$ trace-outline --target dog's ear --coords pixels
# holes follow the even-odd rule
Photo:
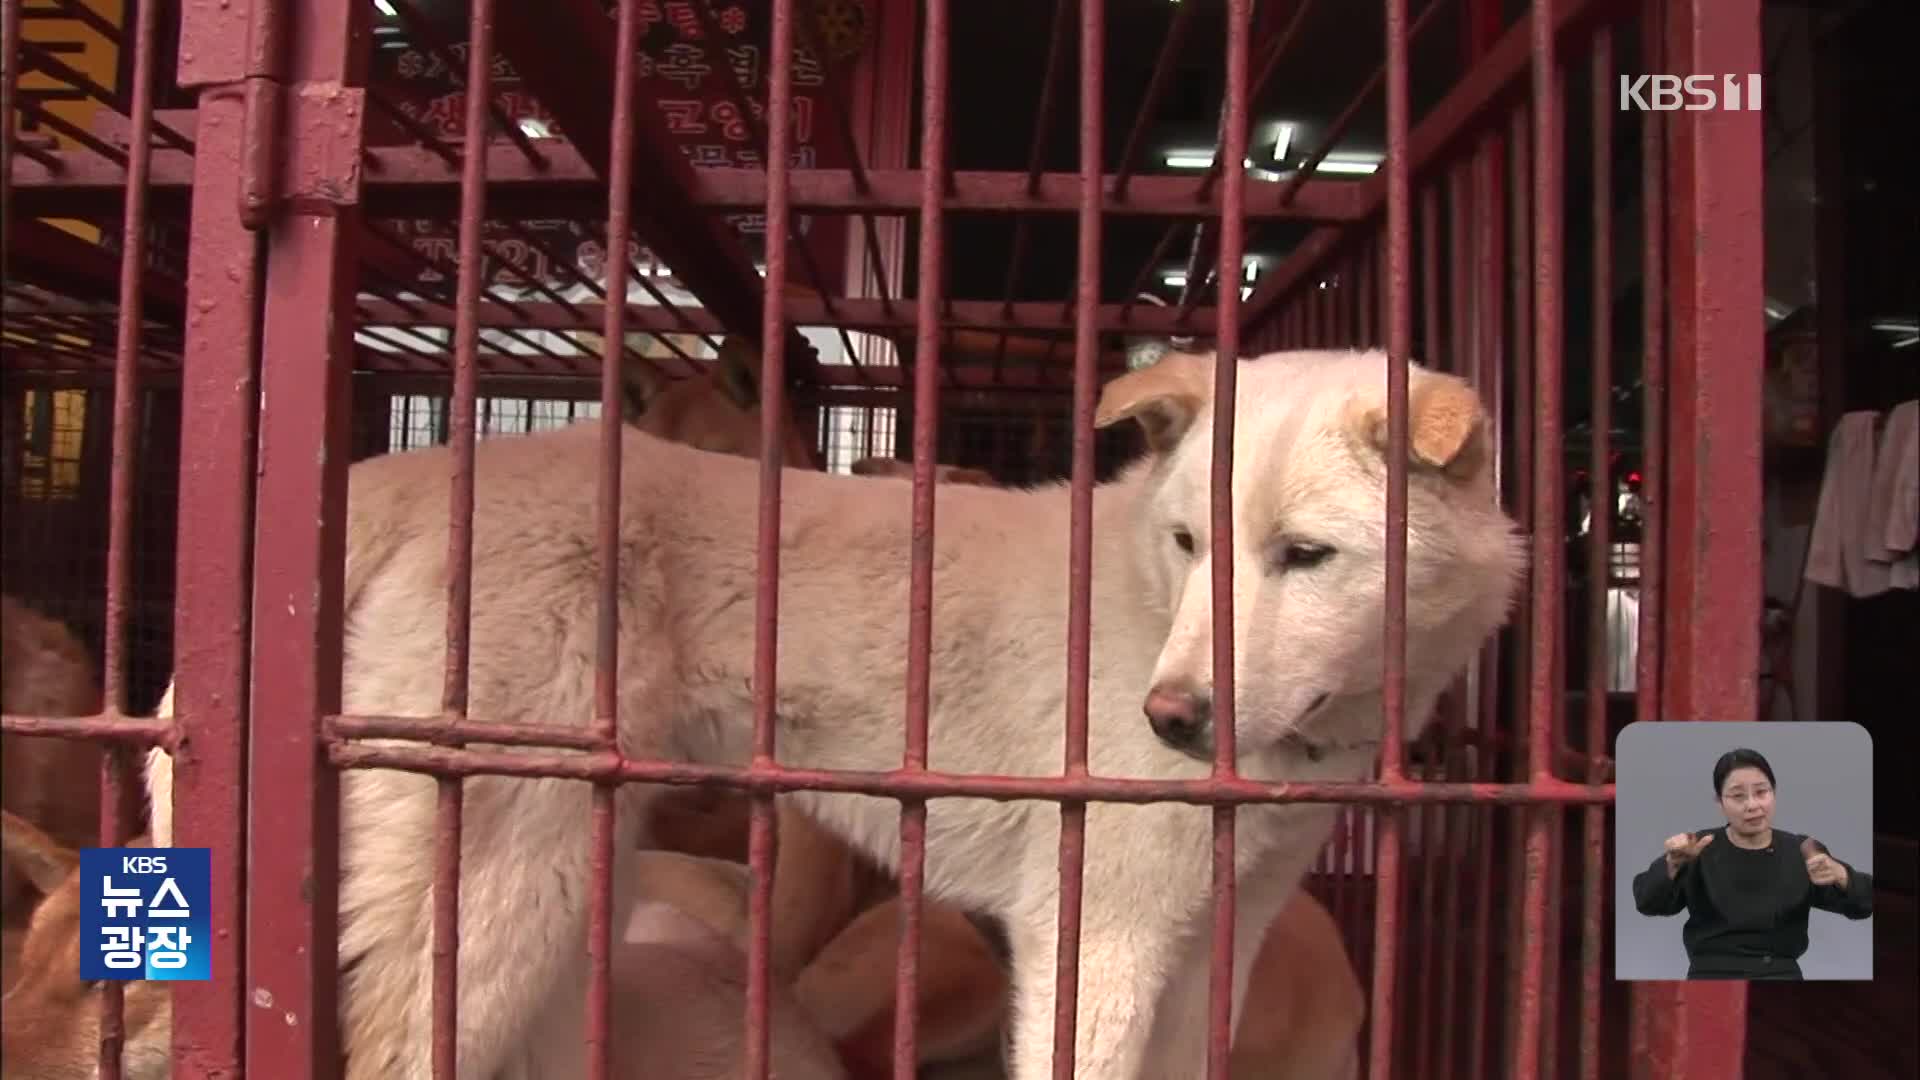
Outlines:
[[[1463,481],[1477,476],[1489,460],[1487,420],[1478,394],[1469,382],[1456,376],[1413,367],[1409,373],[1408,429],[1410,462],[1418,467],[1434,470]],[[1367,407],[1361,419],[1363,437],[1384,456],[1390,443],[1387,406],[1384,399]]]
[[[619,366],[622,397],[622,421],[629,424],[635,423],[663,387],[661,377],[651,362],[627,356],[624,349],[617,349],[607,358]],[[575,344],[597,361],[605,354],[603,334],[589,331],[577,331],[574,337]]]
[[[1101,429],[1127,419],[1137,419],[1153,452],[1165,453],[1177,445],[1211,397],[1213,381],[1213,358],[1209,356],[1170,353],[1149,367],[1119,376],[1103,388],[1096,410],[1094,426]]]
[[[720,348],[716,363],[715,378],[722,393],[743,411],[753,410],[759,403],[759,383],[761,351],[757,343],[735,334],[726,338]]]
[[[63,846],[38,828],[10,812],[0,811],[0,856],[27,878],[42,895],[51,895],[77,866],[79,861],[78,853]]]

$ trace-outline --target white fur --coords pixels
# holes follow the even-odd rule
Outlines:
[[[1369,772],[1381,726],[1385,461],[1360,414],[1385,400],[1385,361],[1379,353],[1293,353],[1241,364],[1236,409],[1234,581],[1239,771],[1259,780],[1358,780]],[[629,433],[625,438],[620,693],[626,754],[742,764],[748,758],[753,650],[757,465]],[[952,486],[937,490],[930,768],[948,772],[1040,776],[1059,772],[1066,696],[1069,500],[1063,486],[1027,492]],[[816,768],[886,770],[901,762],[911,519],[906,485],[791,471],[783,474],[777,706],[780,761]],[[459,1050],[462,1077],[532,1076],[531,1060],[559,1069],[581,1032],[590,830],[586,784],[485,777],[466,782]],[[589,722],[594,650],[596,424],[480,445],[474,542],[472,714],[490,721],[575,726]],[[1076,1049],[1081,1078],[1193,1076],[1204,1059],[1211,811],[1200,806],[1092,805],[1087,815]],[[1097,775],[1199,779],[1211,766],[1158,741],[1141,713],[1145,692],[1158,679],[1212,684],[1207,545],[1211,411],[1204,406],[1180,443],[1095,491],[1089,766]],[[350,1079],[427,1077],[434,781],[398,771],[352,771],[343,776],[342,1009]],[[437,449],[376,458],[353,467],[347,563],[346,711],[434,716],[442,689],[449,452]],[[928,807],[926,879],[930,895],[1004,919],[1015,959],[1012,1080],[1051,1076],[1059,811],[1050,803],[947,799]],[[1505,618],[1522,554],[1483,468],[1464,478],[1416,469],[1409,496],[1407,737],[1419,734],[1438,695]],[[1267,805],[1238,812],[1239,930],[1235,1011],[1260,937],[1323,843],[1334,812],[1324,805]],[[890,799],[806,792],[794,798],[832,830],[889,867],[898,863],[898,808]],[[1316,568],[1275,573],[1267,559],[1276,531],[1336,547],[1338,554]],[[149,769],[157,842],[170,843],[170,761],[156,752]],[[623,790],[616,851],[634,847],[647,788]],[[1193,530],[1198,555],[1181,554],[1170,538],[1176,524]],[[1322,692],[1333,696],[1303,729],[1300,714]],[[1310,759],[1295,736],[1310,736],[1329,749]]]

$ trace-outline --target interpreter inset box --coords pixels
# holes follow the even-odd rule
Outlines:
[[[1705,722],[1637,722],[1623,729],[1616,742],[1615,978],[1626,980],[1870,980],[1873,976],[1873,772],[1871,736],[1853,722]]]

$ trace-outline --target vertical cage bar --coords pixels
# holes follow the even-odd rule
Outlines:
[[[1667,319],[1664,284],[1666,211],[1665,114],[1644,110],[1639,113],[1641,159],[1642,243],[1641,381],[1643,386],[1641,459],[1642,471],[1641,507],[1642,537],[1639,561],[1639,610],[1636,631],[1636,721],[1654,721],[1663,717],[1660,695],[1663,682],[1661,612],[1665,591],[1665,433],[1667,365]],[[1642,68],[1656,72],[1664,70],[1664,35],[1656,4],[1642,16]]]
[[[903,770],[918,771],[926,767],[930,694],[935,510],[934,471],[938,452],[940,327],[939,307],[943,292],[944,196],[948,187],[949,14],[947,0],[927,0],[923,52],[923,109],[921,131],[921,215],[914,379],[911,574],[909,592],[906,725]],[[916,1071],[916,1009],[920,944],[926,808],[924,799],[902,799],[900,878],[903,912],[895,994],[894,1073],[896,1080],[911,1080]]]
[[[270,999],[275,1007],[247,1009],[246,1075],[289,1080],[331,1080],[338,1075],[337,946],[339,862],[338,775],[320,751],[323,717],[340,713],[346,494],[351,427],[352,316],[357,285],[355,240],[363,228],[357,199],[269,203],[260,408],[260,466],[255,533],[252,715],[276,718],[252,729],[246,943],[250,1000]],[[311,0],[267,12],[268,21],[286,19],[290,78],[352,88],[365,86],[370,5],[353,0]]]
[[[1068,656],[1063,774],[1071,780],[1087,776],[1090,663],[1093,486],[1095,473],[1093,423],[1097,402],[1100,341],[1097,323],[1101,276],[1103,189],[1104,0],[1081,0],[1079,105],[1080,181],[1078,215],[1070,495]],[[1053,1076],[1058,1080],[1074,1080],[1080,930],[1084,881],[1086,803],[1077,800],[1062,802],[1059,848],[1060,889],[1057,922]]]
[[[1382,278],[1383,268],[1377,247],[1370,239],[1362,248],[1359,258],[1357,338],[1354,347],[1363,349],[1379,347],[1383,334],[1380,313],[1386,303]]]
[[[598,556],[600,571],[597,600],[594,723],[596,734],[610,747],[619,745],[619,600],[623,423],[617,422],[623,407],[621,368],[625,351],[634,146],[633,113],[639,40],[638,0],[620,0],[616,16],[613,98],[609,138],[608,199],[604,290],[606,298],[601,346]],[[613,898],[612,876],[616,857],[615,787],[600,783],[593,791],[592,878],[588,934],[589,975],[586,1043],[589,1080],[610,1080],[612,1069],[610,1037]]]
[[[1421,192],[1420,230],[1421,234],[1421,296],[1423,319],[1423,361],[1430,365],[1438,365],[1441,355],[1441,310],[1438,224],[1439,220],[1438,192],[1435,185],[1431,184]],[[1450,238],[1455,245],[1460,245],[1460,238],[1456,235]]]
[[[152,153],[154,72],[157,5],[147,2],[138,6],[133,41],[133,81],[120,268],[111,427],[109,507],[102,676],[104,707],[116,715],[127,713],[127,625],[131,588],[131,553],[140,396],[139,364],[148,240],[148,186]],[[137,793],[130,782],[131,750],[114,744],[101,750],[99,842],[103,847],[119,846],[137,818]],[[97,1075],[104,1080],[119,1080],[125,1035],[124,983],[110,980],[100,984]],[[15,118],[7,113],[0,122],[11,128]],[[11,171],[11,159],[0,161],[0,169]]]
[[[184,1075],[241,1076],[245,999],[233,989],[244,984],[248,759],[248,643],[251,603],[252,510],[259,383],[256,367],[260,338],[261,244],[238,218],[240,137],[245,95],[232,70],[216,74],[182,61],[178,80],[183,87],[199,85],[187,269],[187,304],[196,315],[183,329],[179,505],[195,508],[178,519],[174,653],[178,659],[174,687],[175,718],[173,844],[210,848],[210,979],[176,985],[172,991],[173,1059]],[[182,12],[182,53],[199,53],[198,44],[245,27],[248,11],[189,8]]]
[[[1235,395],[1240,347],[1240,281],[1245,241],[1244,205],[1248,110],[1248,53],[1252,0],[1228,0],[1222,147],[1216,158],[1221,181],[1215,373],[1210,522],[1212,609],[1214,748],[1213,777],[1230,778],[1236,775],[1236,716],[1232,477],[1237,409]],[[1212,880],[1213,919],[1208,1011],[1208,1075],[1211,1080],[1227,1078],[1230,1054],[1236,896],[1235,865],[1235,807],[1224,805],[1214,808]]]
[[[1591,435],[1589,474],[1593,481],[1587,572],[1591,589],[1588,625],[1585,746],[1588,784],[1604,781],[1599,762],[1606,749],[1609,654],[1607,628],[1615,486],[1611,464],[1612,326],[1612,141],[1614,61],[1612,27],[1597,27],[1592,45],[1591,108],[1593,171],[1592,222],[1593,229]],[[1584,846],[1580,1060],[1581,1080],[1598,1080],[1605,869],[1605,807],[1595,805],[1582,810]]]
[[[767,109],[765,280],[762,294],[760,407],[761,443],[756,571],[756,614],[752,766],[763,769],[776,763],[779,538],[782,510],[783,428],[789,413],[786,398],[787,335],[783,300],[789,277],[793,59],[792,0],[774,0],[771,10]],[[749,855],[752,877],[746,1018],[746,1073],[749,1080],[768,1080],[772,1065],[769,1044],[772,903],[777,847],[775,804],[769,792],[755,792],[750,808]],[[907,828],[903,812],[902,882],[908,901],[905,921],[911,935],[918,916],[917,896],[919,851],[906,843]],[[898,1001],[914,1001],[910,988]]]
[[[1480,390],[1492,409],[1492,429],[1497,432],[1505,430],[1505,394],[1508,368],[1505,329],[1504,258],[1508,249],[1504,209],[1505,145],[1497,128],[1484,135],[1474,163],[1474,295],[1482,337],[1476,358],[1484,375]],[[1471,985],[1465,1043],[1468,1076],[1482,1076],[1489,1039],[1493,902],[1476,903],[1470,943]],[[1479,746],[1475,753],[1474,780],[1497,780],[1496,738],[1499,734],[1500,643],[1495,640],[1482,649],[1478,724]],[[1497,810],[1485,807],[1472,814],[1476,826],[1475,865],[1476,895],[1483,898],[1493,895],[1495,838],[1500,824]],[[1500,486],[1509,467],[1505,439],[1493,439],[1495,483]],[[1450,1026],[1442,1030],[1442,1058],[1451,1065],[1453,1031]],[[1484,2],[1477,14],[1486,15]]]
[[[12,192],[12,163],[17,147],[16,102],[22,57],[21,42],[22,0],[0,0],[0,228],[7,235],[0,239],[0,281],[11,282]]]
[[[1388,291],[1387,362],[1388,466],[1385,534],[1385,604],[1384,721],[1379,770],[1381,781],[1394,784],[1405,776],[1406,576],[1408,510],[1409,382],[1408,359],[1412,344],[1411,277],[1411,200],[1408,152],[1408,53],[1406,0],[1385,0],[1387,152],[1386,171],[1386,287]],[[1373,878],[1376,892],[1375,944],[1369,1076],[1390,1076],[1400,929],[1402,808],[1384,805],[1376,809],[1379,832]]]
[[[1489,396],[1488,345],[1484,339],[1483,301],[1475,287],[1476,261],[1484,236],[1475,213],[1482,158],[1477,150],[1462,156],[1448,179],[1449,241],[1454,251],[1447,285],[1452,309],[1465,325],[1462,343],[1449,369],[1468,378],[1481,395],[1498,431],[1498,407]],[[1453,931],[1462,927],[1460,904],[1466,892],[1472,853],[1469,846],[1475,814],[1469,806],[1442,807],[1440,821],[1446,839],[1439,921],[1429,925],[1448,929],[1438,970],[1423,992],[1442,997],[1444,1004],[1436,1029],[1438,1045],[1421,1042],[1421,1053],[1431,1051],[1440,1076],[1452,1075],[1452,1034],[1466,1008],[1456,990],[1462,948],[1470,935]],[[1457,688],[1447,719],[1447,749],[1442,762],[1442,776],[1451,783],[1478,779],[1467,761],[1470,713],[1475,717],[1474,735],[1483,733],[1478,711],[1489,673],[1484,648]]]
[[[1439,973],[1435,953],[1440,933],[1434,918],[1437,900],[1435,846],[1444,819],[1451,816],[1452,807],[1430,804],[1419,809],[1420,849],[1417,877],[1422,901],[1420,920],[1420,960],[1406,974],[1408,996],[1419,1004],[1416,1018],[1406,1034],[1410,1037],[1409,1065],[1416,1080],[1428,1075],[1434,1063],[1429,1053],[1436,1007],[1443,1003],[1434,983]],[[1422,334],[1425,344],[1420,359],[1430,366],[1460,373],[1463,358],[1453,349],[1443,355],[1440,344],[1440,286],[1439,229],[1441,185],[1446,184],[1450,208],[1458,209],[1460,171],[1452,170],[1442,179],[1431,180],[1421,188],[1419,213]],[[1435,745],[1435,754],[1448,755],[1460,734],[1453,720],[1459,715],[1451,691],[1437,706],[1447,721],[1446,742]],[[1462,244],[1457,214],[1448,232],[1458,267]],[[1421,779],[1433,780],[1437,763],[1430,760],[1420,771]],[[1466,321],[1466,312],[1458,309],[1452,322],[1456,334]],[[1457,275],[1449,283],[1449,292],[1456,297],[1463,295]],[[1451,860],[1455,853],[1444,848],[1440,857]]]
[[[1355,344],[1354,329],[1356,314],[1355,296],[1359,249],[1357,245],[1349,255],[1336,264],[1338,284],[1333,296],[1333,331],[1330,336],[1329,345],[1336,348],[1349,348]]]
[[[1675,113],[1666,118],[1667,151],[1663,177],[1667,192],[1666,284],[1670,297],[1665,439],[1670,448],[1665,478],[1667,503],[1661,697],[1662,718],[1678,720],[1748,720],[1757,714],[1755,665],[1715,663],[1715,656],[1758,657],[1761,608],[1761,461],[1753,449],[1761,444],[1763,327],[1762,230],[1763,130],[1758,102],[1749,107]],[[1729,1075],[1728,1061],[1739,1061],[1745,1036],[1747,991],[1744,984],[1684,983],[1638,987],[1659,1022],[1649,1039],[1636,1038],[1636,1065],[1680,1080]],[[1758,73],[1763,67],[1760,0],[1667,0],[1665,66],[1684,72]]]
[[[1464,374],[1472,368],[1479,307],[1470,301],[1472,293],[1467,284],[1472,278],[1472,244],[1467,240],[1474,165],[1472,158],[1464,158],[1449,171],[1447,196],[1448,234],[1451,259],[1446,278],[1456,317],[1447,347],[1451,357],[1447,365],[1448,370]]]
[[[1532,233],[1528,194],[1532,191],[1530,115],[1527,102],[1514,109],[1509,136],[1507,191],[1513,365],[1512,466],[1507,472],[1513,517],[1530,531],[1534,528],[1533,462],[1536,425],[1532,312]],[[1524,783],[1527,773],[1528,724],[1525,705],[1530,695],[1531,641],[1534,613],[1531,603],[1522,603],[1510,621],[1509,712],[1508,720],[1507,771],[1509,780]],[[1504,994],[1512,1001],[1521,982],[1524,881],[1524,860],[1508,859],[1504,860],[1506,933]],[[1503,816],[1509,851],[1525,850],[1526,813],[1518,808]],[[1503,1009],[1504,1041],[1502,1059],[1511,1063],[1519,1019],[1516,1008]],[[1530,596],[1535,569],[1530,562],[1522,574],[1521,596]]]
[[[1650,722],[1662,719],[1662,621],[1658,604],[1664,600],[1665,501],[1666,333],[1665,286],[1666,170],[1663,113],[1640,111],[1642,230],[1642,474],[1642,539],[1639,562],[1639,609],[1636,630],[1635,721]],[[1650,4],[1640,17],[1642,70],[1664,72],[1664,4]],[[1636,986],[1629,1001],[1629,1028],[1635,1049],[1652,1044],[1659,1004],[1652,995]]]
[[[1534,229],[1534,403],[1532,605],[1528,700],[1527,777],[1530,784],[1549,780],[1561,692],[1557,660],[1562,600],[1562,463],[1560,270],[1562,246],[1559,110],[1560,76],[1553,31],[1555,21],[1552,0],[1534,0],[1530,25],[1532,60],[1532,206]],[[1559,816],[1549,807],[1529,807],[1523,813],[1528,826],[1524,862],[1521,969],[1513,1073],[1525,1079],[1538,1073],[1546,1023],[1543,1018],[1547,950],[1558,943],[1548,941],[1552,845],[1559,841],[1552,829]]]
[[[469,10],[466,84],[458,241],[459,274],[456,282],[449,448],[454,452],[449,509],[446,645],[442,708],[446,715],[464,720],[468,705],[475,485],[478,307],[483,286],[486,150],[489,139],[493,45],[493,0],[472,0]],[[463,789],[460,777],[439,777],[437,787],[434,853],[432,1011],[433,1069],[436,1080],[453,1080],[457,1076],[459,892]]]

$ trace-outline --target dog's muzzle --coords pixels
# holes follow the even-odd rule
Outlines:
[[[1143,708],[1154,734],[1168,747],[1200,760],[1210,761],[1214,753],[1212,698],[1209,693],[1182,686],[1161,685],[1150,689]],[[1331,747],[1304,735],[1298,729],[1322,709],[1330,699],[1330,694],[1322,691],[1295,721],[1295,727],[1289,738],[1311,761],[1318,761]]]

